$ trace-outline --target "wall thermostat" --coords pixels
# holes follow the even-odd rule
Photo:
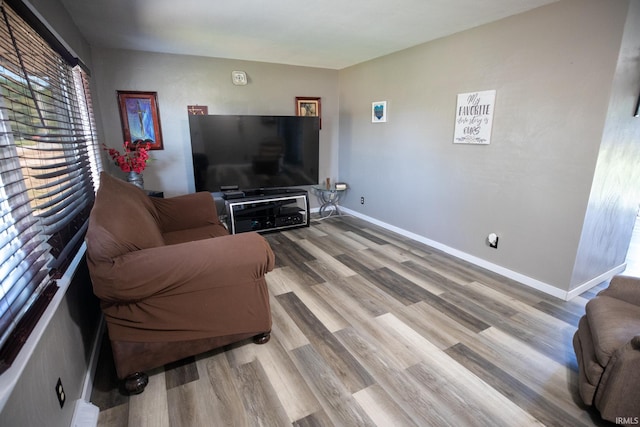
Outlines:
[[[232,81],[234,85],[246,85],[247,83],[247,77],[245,72],[243,71],[232,71]]]

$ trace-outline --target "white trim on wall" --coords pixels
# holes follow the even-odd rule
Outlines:
[[[98,330],[95,336],[89,363],[89,368],[85,375],[82,391],[80,398],[75,402],[74,411],[70,427],[95,427],[98,423],[100,408],[95,405],[90,401],[93,388],[95,375],[99,358],[102,341],[106,326],[105,325],[104,316],[101,314]]]
[[[567,292],[566,300],[570,300],[584,292],[601,283],[609,280],[614,276],[623,272],[626,268],[627,265],[626,262],[622,264],[576,287]]]
[[[378,220],[345,207],[341,206],[342,211],[371,223],[442,251],[448,254],[466,261],[478,266],[516,281],[522,284],[563,300],[567,301],[601,283],[608,280],[625,269],[626,263],[612,269],[595,278],[588,281],[569,291],[565,291],[547,283],[538,280],[490,262],[470,254],[463,252],[409,231],[400,228]]]

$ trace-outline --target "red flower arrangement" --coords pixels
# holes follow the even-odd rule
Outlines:
[[[131,172],[142,173],[144,170],[149,157],[150,143],[135,143],[133,144],[127,141],[123,144],[124,150],[124,154],[122,154],[117,150],[110,148],[103,144],[105,150],[109,153],[110,157],[114,160],[116,165],[124,172]]]

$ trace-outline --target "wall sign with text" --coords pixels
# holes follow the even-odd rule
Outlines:
[[[469,93],[458,94],[457,101],[456,117],[454,139],[454,143],[463,144],[489,144],[490,142],[496,91],[494,90],[489,90]]]

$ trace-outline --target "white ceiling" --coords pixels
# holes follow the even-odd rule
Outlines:
[[[92,46],[259,61],[334,69],[340,69],[381,56],[554,2],[555,0],[318,0],[312,1],[286,0],[61,0],[76,24]]]

